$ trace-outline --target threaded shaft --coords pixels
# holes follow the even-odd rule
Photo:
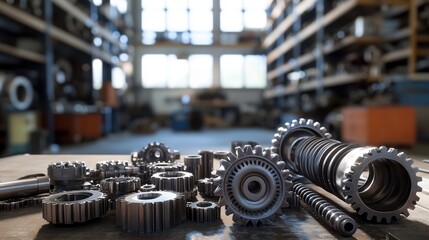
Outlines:
[[[348,237],[353,235],[356,231],[357,225],[353,218],[352,218],[342,211],[334,206],[330,203],[324,199],[318,194],[304,186],[303,184],[298,183],[293,186],[293,192],[299,196],[307,205],[321,216],[324,220],[327,223],[336,231],[342,235]]]

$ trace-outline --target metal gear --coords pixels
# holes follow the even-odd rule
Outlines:
[[[114,178],[111,178],[105,179],[100,182],[101,192],[103,192],[107,194],[110,198],[114,198],[133,192],[135,192],[140,189],[141,185],[140,180],[140,178],[136,177],[118,177]]]
[[[188,155],[184,157],[184,162],[186,166],[186,171],[187,171],[193,174],[194,178],[194,184],[197,184],[199,179],[201,179],[202,173],[202,156],[200,155]]]
[[[103,179],[114,177],[139,175],[138,174],[140,173],[140,168],[129,165],[129,162],[127,161],[112,160],[110,161],[98,162],[96,165],[96,169],[91,175],[92,180],[99,181]]]
[[[47,170],[50,181],[50,184],[54,186],[54,192],[60,192],[65,191],[76,190],[80,189],[87,175],[87,168],[84,162],[74,161],[76,162],[59,162],[53,163],[49,165]]]
[[[214,183],[214,178],[204,178],[206,179],[202,179],[198,180],[198,191],[202,196],[207,197],[214,197],[214,192],[216,188],[215,184]]]
[[[47,194],[41,194],[36,196],[24,198],[8,199],[9,200],[0,201],[0,211],[7,211],[16,210],[24,207],[28,207],[37,206],[41,205],[43,199],[49,195]]]
[[[142,192],[147,192],[156,191],[156,186],[153,184],[146,184],[142,186],[141,186],[139,191]]]
[[[206,201],[202,201],[200,202],[188,202],[186,207],[186,211],[187,219],[192,221],[195,222],[213,222],[219,219],[220,219],[220,208],[217,203]]]
[[[161,172],[166,172],[183,171],[187,168],[186,167],[183,163],[177,162],[160,162],[156,163],[151,163],[147,165],[147,168],[150,176],[151,176],[156,173]]]
[[[211,177],[211,173],[213,170],[213,162],[214,156],[213,151],[204,150],[206,151],[201,151],[200,150],[199,155],[201,155],[201,172],[200,179],[207,178]]]
[[[116,203],[116,223],[124,230],[135,233],[149,233],[162,231],[173,228],[184,221],[186,218],[186,202],[181,193],[166,191],[153,191],[151,192],[145,192],[130,194],[126,196],[119,198]]]
[[[331,134],[327,132],[325,127],[321,126],[319,122],[315,122],[310,119],[307,120],[302,118],[298,120],[294,120],[290,123],[286,122],[283,127],[278,128],[277,132],[274,134],[274,138],[272,139],[273,149],[272,147],[273,152],[279,154],[280,160],[285,162],[290,170],[297,172],[295,161],[294,163],[293,158],[291,155],[290,149],[300,140],[307,137],[315,136],[323,138],[331,138]]]
[[[156,173],[151,177],[152,182],[156,187],[157,190],[172,191],[179,192],[185,195],[185,199],[189,199],[195,196],[196,192],[194,190],[194,176],[188,172],[179,171],[177,172],[164,172]]]
[[[373,148],[363,155],[358,157],[353,165],[344,172],[345,177],[341,183],[344,198],[357,212],[360,215],[366,216],[366,220],[374,220],[377,222],[385,222],[389,223],[393,220],[398,220],[400,215],[409,216],[409,209],[414,209],[419,197],[415,194],[423,190],[417,183],[423,179],[416,176],[418,169],[412,167],[413,161],[402,152],[398,153],[397,149],[382,147],[377,148]],[[363,184],[361,177],[368,169],[368,177]],[[401,189],[404,191],[397,191]]]
[[[141,150],[138,153],[138,157],[136,158],[136,162],[132,162],[136,166],[143,165],[148,163],[163,162],[172,162],[174,161],[174,157],[172,152],[171,151],[168,146],[167,147],[164,143],[158,142],[153,142],[151,143],[150,143]]]
[[[43,214],[43,218],[47,221],[53,224],[70,224],[86,222],[93,219],[101,217],[106,214],[108,207],[107,200],[102,192],[87,190],[80,190],[76,191],[71,191],[54,194],[42,200]]]
[[[219,201],[220,206],[227,205],[225,215],[233,214],[233,221],[237,222],[241,219],[245,225],[250,224],[255,226],[260,222],[267,220],[274,220],[276,214],[282,214],[281,207],[287,207],[286,198],[288,194],[285,178],[288,171],[283,171],[285,164],[283,161],[278,161],[278,155],[272,153],[270,149],[262,150],[261,146],[257,146],[252,150],[251,146],[245,146],[244,149],[237,147],[235,154],[231,153],[228,154],[227,160],[221,160],[219,169],[217,171],[219,177],[215,179],[215,183],[218,187],[215,191],[215,195],[221,197]]]

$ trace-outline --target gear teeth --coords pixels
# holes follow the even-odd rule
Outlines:
[[[226,207],[225,213],[228,217],[230,215],[233,214],[233,210],[232,209],[228,207],[227,209]]]
[[[256,145],[254,149],[255,149],[255,155],[262,156],[263,156],[263,151],[261,145]]]
[[[278,160],[277,165],[280,170],[283,170],[284,169],[286,164],[285,163],[284,161],[279,161]],[[289,172],[285,172],[285,176],[284,174],[285,177],[288,173]]]
[[[245,153],[241,147],[236,147],[235,149],[237,157],[240,158],[244,157],[245,155]]]
[[[258,224],[259,220],[250,220],[250,221],[255,228]],[[248,222],[249,222],[249,221],[248,220]]]
[[[219,176],[224,176],[225,172],[225,169],[223,168],[218,168],[220,169],[216,170],[216,175]]]
[[[240,220],[241,218],[239,215],[235,214],[233,216],[233,221],[236,222]]]
[[[244,154],[247,155],[253,155],[254,154],[251,146],[249,145],[245,145],[244,148]]]
[[[221,197],[218,202],[218,205],[221,206],[225,206],[226,205],[226,201],[225,201],[224,197]]]
[[[228,160],[232,162],[237,160],[237,158],[233,153],[229,152],[227,155]]]
[[[213,183],[217,186],[220,186],[222,183],[222,178],[220,177],[215,178],[213,179]]]
[[[269,148],[265,148],[263,154],[264,157],[269,158],[270,158],[273,153],[271,149]]]
[[[228,160],[223,160],[223,158],[220,162],[221,166],[225,167],[223,168],[226,169],[230,166],[230,162],[226,161]]]
[[[272,154],[270,158],[271,162],[275,164],[277,164],[279,161],[279,155],[275,154]],[[284,168],[279,169],[281,170]],[[282,160],[281,162],[283,162]]]

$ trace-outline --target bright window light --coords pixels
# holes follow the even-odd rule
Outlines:
[[[93,85],[93,89],[98,90],[100,90],[103,84],[103,76],[102,72],[103,70],[102,61],[99,59],[93,59],[92,64],[92,68],[93,82],[92,80]]]
[[[199,54],[197,55],[189,55],[189,86],[192,88],[209,88],[213,86],[213,57],[210,55]]]
[[[244,76],[243,65],[243,55],[222,55],[220,59],[221,79],[221,87],[226,88],[240,88],[244,87],[244,83],[243,80]]]
[[[123,89],[125,86],[126,88],[126,77],[124,72],[122,69],[118,67],[114,67],[112,70],[112,86],[117,89]]]
[[[168,65],[168,60],[166,55],[160,54],[147,54],[142,56],[142,61],[141,65],[142,73],[142,83],[143,87],[148,88],[165,88],[167,81]]]
[[[194,10],[207,9],[212,9],[213,7],[213,0],[189,0],[189,8]]]
[[[246,10],[265,10],[267,6],[267,1],[265,0],[243,0],[243,8]]]
[[[187,88],[188,86],[188,60],[186,59],[177,59],[176,55],[169,55],[168,58],[168,63],[169,71],[167,87],[170,88]]]
[[[231,10],[231,9],[240,10],[243,8],[243,1],[241,0],[220,0],[220,6],[222,10],[228,9]],[[257,1],[261,1],[259,0],[254,0]]]
[[[155,44],[157,35],[156,34],[155,32],[146,31],[142,33],[142,40],[143,44],[150,45]]]
[[[212,31],[213,29],[213,12],[208,10],[206,11],[202,10],[194,11],[191,10],[189,14],[189,27],[190,31],[203,31],[201,32],[208,31]]]
[[[188,8],[187,0],[166,0],[166,5],[168,9],[177,9],[186,10],[187,6]]]
[[[96,6],[100,6],[102,4],[102,0],[93,0],[93,4]]]
[[[126,13],[128,9],[128,5],[127,0],[117,0],[116,7],[118,9],[119,13],[124,14]]]
[[[168,10],[167,13],[167,29],[168,31],[177,32],[184,32],[188,30],[188,13],[186,9],[184,10]]]
[[[246,88],[265,88],[266,86],[267,81],[266,76],[266,57],[262,55],[247,55],[249,56],[245,56],[244,63],[244,70],[245,74],[244,83]]]
[[[222,10],[220,14],[220,27],[221,31],[226,32],[238,32],[243,31],[243,21],[242,14],[241,10]]]
[[[163,10],[143,10],[142,13],[142,29],[143,31],[164,32],[166,29],[166,24],[165,11]]]
[[[244,14],[244,28],[247,29],[255,29],[262,30],[265,28],[266,24],[267,17],[265,11],[252,10],[250,11],[245,11]]]
[[[191,43],[194,45],[209,45],[213,43],[213,36],[212,32],[192,32],[190,33]]]
[[[165,7],[165,1],[159,0],[141,0],[142,8],[149,9],[164,9]]]

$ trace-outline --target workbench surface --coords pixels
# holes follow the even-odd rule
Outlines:
[[[225,216],[222,208],[222,219],[217,222],[208,224],[202,223],[195,223],[187,221],[173,229],[163,232],[152,234],[135,234],[124,232],[115,224],[115,213],[111,211],[105,216],[100,219],[81,224],[69,225],[56,225],[50,224],[43,219],[40,207],[29,207],[12,211],[0,212],[0,239],[143,239],[249,239],[324,239],[339,239],[344,238],[337,234],[308,208],[284,208],[284,215],[280,216],[270,226],[246,227],[232,223],[232,216]],[[319,188],[312,186],[317,190],[348,211],[358,224],[358,229],[353,237],[357,239],[413,239],[429,239],[429,198],[428,194],[429,186],[429,174],[418,174],[424,177],[420,185],[424,188],[423,192],[418,194],[421,200],[408,218],[403,218],[399,221],[392,224],[374,224],[363,221],[353,211],[349,206]],[[0,159],[0,181],[11,181],[28,174],[41,173],[46,173],[48,164],[59,161],[84,161],[89,168],[95,169],[95,162],[113,160],[129,160],[129,155],[21,155]],[[416,161],[417,166],[425,166],[422,162]],[[215,161],[215,166],[219,164]]]

